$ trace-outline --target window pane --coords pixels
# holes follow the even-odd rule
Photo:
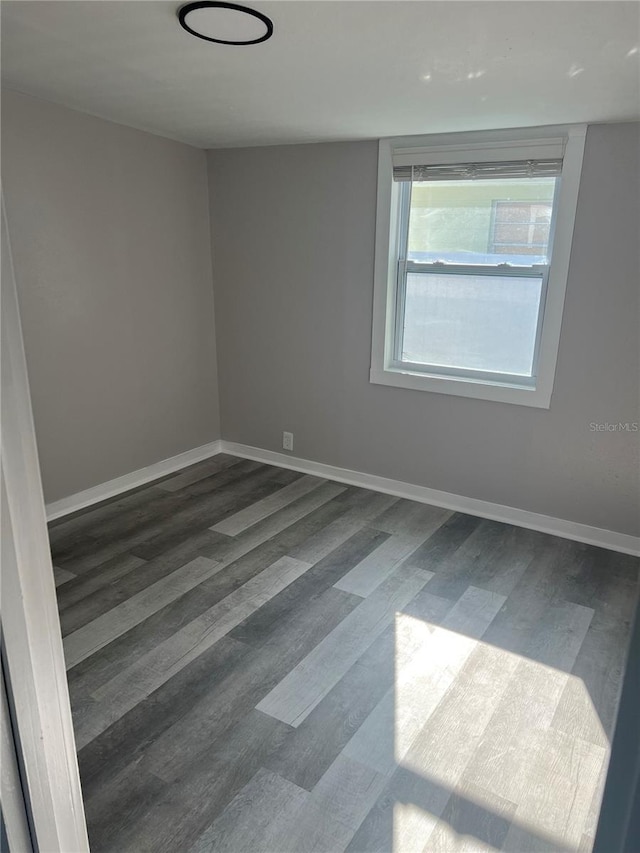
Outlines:
[[[506,262],[516,264],[547,263],[549,231],[556,178],[542,178],[524,179],[513,179],[412,182],[409,224],[408,258],[417,261],[429,261],[440,260],[455,263],[497,264]]]
[[[532,376],[535,341],[541,294],[541,278],[476,275],[450,275],[411,273],[407,275],[402,360],[416,363],[528,376]]]

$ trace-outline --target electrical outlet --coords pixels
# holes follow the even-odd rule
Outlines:
[[[283,449],[289,451],[293,451],[293,433],[284,431],[283,434],[283,438],[282,445]]]

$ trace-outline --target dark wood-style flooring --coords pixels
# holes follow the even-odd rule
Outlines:
[[[223,455],[51,524],[50,533],[88,827],[92,851],[268,853],[462,851],[590,851],[594,835],[637,587],[638,560],[609,551],[233,457]]]

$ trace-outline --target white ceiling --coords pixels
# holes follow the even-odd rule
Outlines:
[[[525,0],[438,0],[264,0],[246,2],[274,20],[274,38],[260,45],[236,47],[206,43],[180,29],[175,14],[180,3],[148,0],[5,0],[2,4],[2,70],[4,86],[89,113],[206,148],[366,138],[407,134],[638,118],[640,114],[640,3],[614,0]]]

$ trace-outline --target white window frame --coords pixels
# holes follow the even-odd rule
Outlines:
[[[587,125],[570,125],[511,130],[383,139],[379,143],[372,347],[370,378],[371,383],[549,409],[555,373]],[[552,158],[560,149],[563,153],[562,176],[558,178],[550,242],[552,248],[548,276],[541,306],[542,320],[537,353],[535,376],[519,382],[492,377],[473,378],[463,372],[444,374],[412,370],[395,359],[398,244],[401,183],[393,182],[393,164],[441,164],[519,160],[544,157],[547,150]]]

